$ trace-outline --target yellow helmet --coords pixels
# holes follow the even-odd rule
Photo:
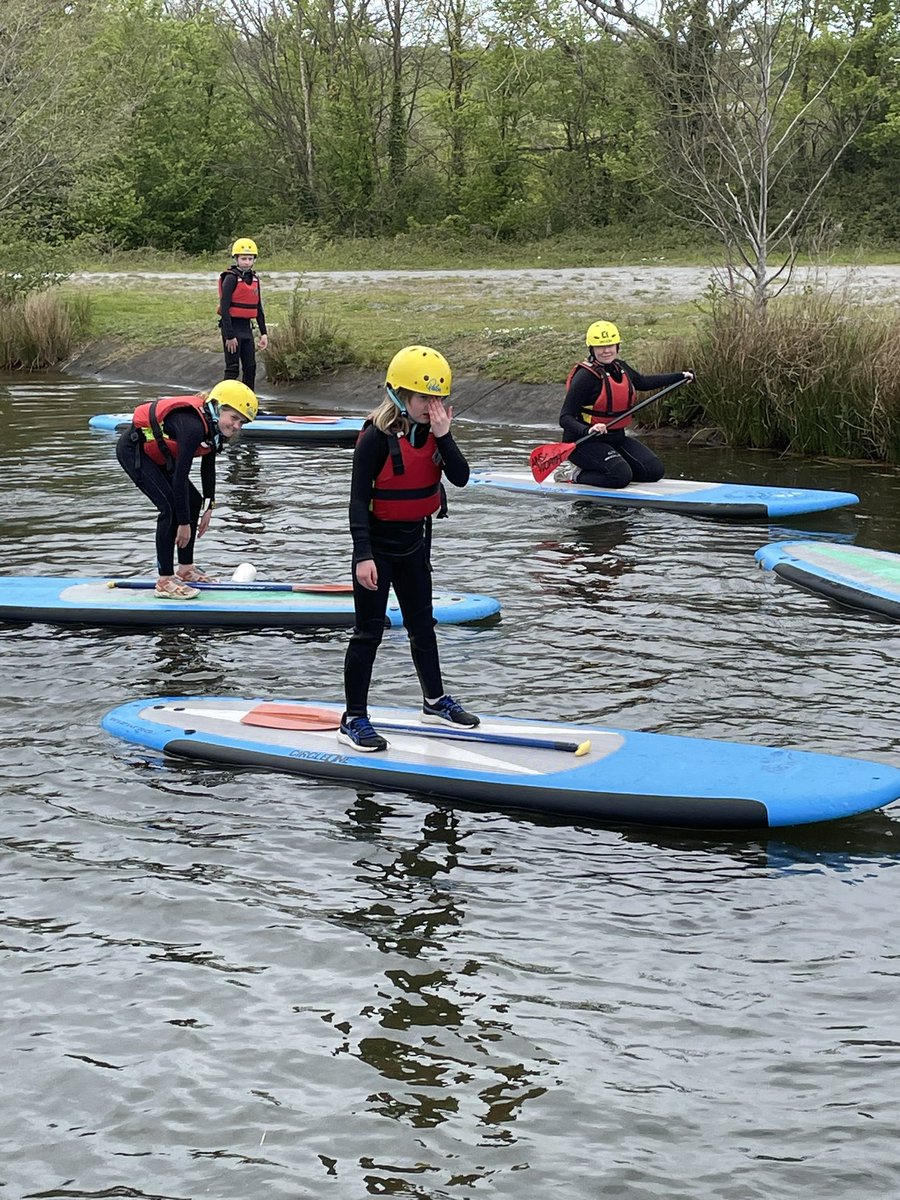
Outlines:
[[[620,344],[621,340],[619,332],[616,326],[607,320],[599,320],[590,325],[586,334],[586,346],[607,346]]]
[[[249,255],[258,256],[258,251],[256,243],[252,239],[246,238],[240,238],[233,243],[231,252],[233,257],[240,255]]]
[[[227,379],[214,386],[209,393],[207,398],[222,406],[230,407],[250,421],[254,420],[258,413],[258,401],[254,392],[242,382],[232,379]]]
[[[403,388],[422,394],[445,397],[451,393],[451,369],[445,357],[431,348],[419,345],[406,347],[397,353],[391,361],[387,370],[385,384],[392,388]]]

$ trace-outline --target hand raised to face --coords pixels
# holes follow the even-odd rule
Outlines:
[[[428,403],[428,417],[432,432],[436,436],[443,436],[449,432],[452,418],[453,410],[452,406],[446,407],[442,399],[435,397],[430,397]]]

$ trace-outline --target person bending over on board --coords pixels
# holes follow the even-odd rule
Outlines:
[[[136,485],[158,509],[156,540],[158,574],[155,595],[163,599],[190,600],[200,593],[191,583],[211,581],[193,562],[195,539],[206,534],[215,504],[215,457],[225,442],[256,417],[258,406],[256,395],[242,383],[229,379],[214,386],[209,393],[166,397],[139,405],[133,414],[132,425],[121,434],[116,449],[117,460]],[[200,457],[202,496],[188,478],[194,458]],[[175,571],[176,549],[179,566]]]
[[[559,420],[565,441],[575,442],[592,434],[591,440],[582,442],[555,474],[556,480],[614,489],[623,488],[632,482],[656,482],[664,476],[664,465],[656,455],[635,438],[626,436],[625,430],[631,421],[630,416],[620,420],[610,429],[616,413],[622,413],[634,405],[637,391],[650,391],[668,386],[682,379],[694,380],[691,371],[643,376],[618,357],[620,337],[617,327],[609,321],[601,320],[593,323],[587,330],[588,357],[573,368],[566,381],[566,394]]]
[[[446,359],[432,348],[411,345],[396,353],[388,368],[385,383],[386,397],[365,423],[354,452],[349,513],[353,549],[354,629],[346,652],[344,670],[346,709],[341,720],[337,741],[364,751],[382,751],[389,743],[375,731],[368,717],[368,695],[374,663],[384,630],[389,591],[393,585],[410,641],[411,654],[423,693],[423,722],[475,727],[480,721],[444,692],[433,618],[430,550],[432,517],[446,515],[446,499],[441,482],[443,474],[458,488],[469,480],[469,466],[450,432],[452,408],[444,405],[451,386],[451,371]]]
[[[251,390],[255,387],[256,371],[256,350],[252,321],[256,321],[259,328],[259,348],[264,351],[268,344],[266,322],[261,299],[259,278],[254,269],[258,253],[256,243],[248,238],[239,238],[232,246],[233,264],[219,275],[219,303],[218,308],[225,360],[224,379],[240,379]]]

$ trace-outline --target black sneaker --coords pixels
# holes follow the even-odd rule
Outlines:
[[[423,722],[434,724],[448,724],[473,728],[480,724],[480,718],[466,711],[459,702],[449,695],[445,695],[432,704],[427,701],[423,701]]]
[[[361,716],[350,718],[345,713],[342,718],[337,737],[338,742],[366,752],[385,751],[388,747],[388,742],[374,729],[368,716]]]

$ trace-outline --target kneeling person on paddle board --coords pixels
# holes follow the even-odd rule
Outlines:
[[[469,480],[469,466],[450,433],[452,410],[443,403],[450,393],[451,371],[445,357],[429,347],[409,346],[398,352],[389,365],[385,380],[386,397],[365,423],[354,452],[349,513],[353,550],[354,626],[344,663],[345,705],[337,740],[363,751],[383,751],[389,744],[375,731],[368,717],[368,695],[375,658],[383,635],[390,586],[394,587],[408,635],[413,660],[423,692],[423,722],[475,727],[480,721],[444,692],[434,627],[430,549],[432,516],[447,512],[441,477],[462,488]]]
[[[193,562],[195,539],[204,535],[210,522],[215,500],[215,456],[227,441],[258,414],[257,396],[239,380],[224,380],[206,394],[165,397],[137,406],[130,426],[120,435],[116,451],[119,464],[159,511],[156,530],[158,577],[154,595],[164,599],[191,600],[200,594],[190,583],[211,581]],[[188,477],[195,457],[200,457],[202,496]],[[174,564],[176,549],[179,564],[176,576]]]
[[[643,376],[618,357],[620,338],[617,326],[602,319],[593,323],[587,330],[588,357],[573,368],[566,381],[566,396],[559,418],[565,442],[575,442],[587,437],[571,455],[568,463],[558,469],[555,479],[606,488],[623,488],[632,482],[656,482],[664,476],[664,465],[656,455],[636,439],[625,436],[632,417],[616,418],[634,405],[636,392],[663,388],[682,380],[694,380],[691,371]]]

